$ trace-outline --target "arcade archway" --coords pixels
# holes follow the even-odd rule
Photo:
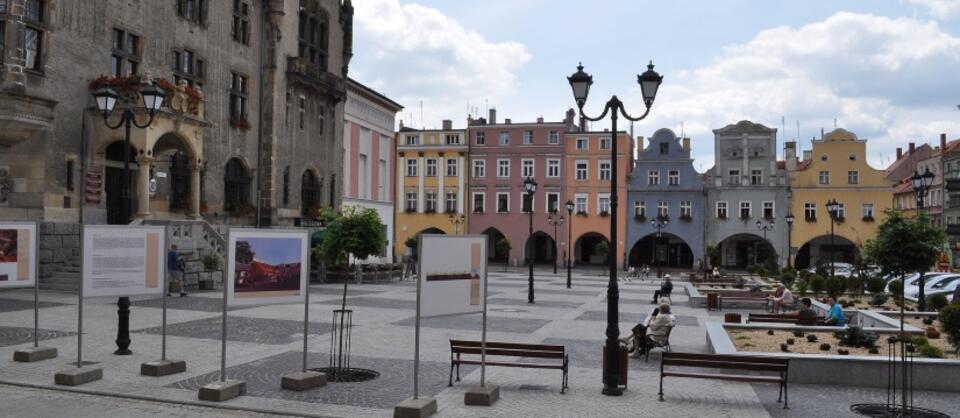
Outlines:
[[[608,262],[607,255],[600,252],[601,247],[600,244],[605,243],[609,252],[609,242],[607,238],[601,234],[596,232],[589,232],[582,235],[575,241],[574,250],[574,263],[578,265],[606,265]]]
[[[745,233],[730,236],[721,241],[718,246],[720,254],[721,264],[724,267],[745,269],[752,265],[762,264],[771,257],[777,257],[776,251],[770,242],[765,240],[761,237],[753,234]]]
[[[628,260],[631,266],[655,266],[670,267],[693,268],[694,256],[689,245],[681,237],[668,233],[662,233],[659,238],[654,234],[647,235],[636,242],[631,249]]]
[[[852,264],[859,250],[855,243],[839,235],[834,235],[834,244],[831,246],[831,239],[830,235],[824,235],[811,239],[800,247],[795,257],[794,266],[799,269],[802,269],[814,267],[818,262],[829,263],[831,260],[831,253],[834,262],[843,262]]]
[[[534,264],[553,264],[556,259],[556,244],[553,238],[543,231],[537,231],[528,239],[525,248],[529,249],[532,253],[533,260]]]
[[[505,262],[509,259],[509,251],[498,251],[497,248],[496,243],[505,238],[504,234],[494,227],[491,227],[482,232],[488,237],[487,242],[488,250],[487,248],[488,261]]]

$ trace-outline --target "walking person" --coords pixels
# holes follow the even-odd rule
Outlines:
[[[672,292],[673,286],[670,274],[664,275],[665,282],[661,286],[659,290],[655,291],[653,300],[652,304],[657,304],[659,299],[662,297],[670,298]],[[672,297],[671,300],[672,303]]]
[[[187,296],[187,292],[185,291],[183,277],[183,262],[180,258],[176,245],[171,245],[167,257],[167,269],[168,281],[167,296],[171,296],[170,291],[169,284],[173,283],[179,290],[181,297]]]

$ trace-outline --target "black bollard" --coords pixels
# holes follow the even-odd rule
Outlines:
[[[129,355],[133,353],[129,348],[131,341],[129,332],[130,302],[129,297],[120,297],[117,302],[118,310],[118,327],[116,343],[118,349],[113,353],[116,355]]]

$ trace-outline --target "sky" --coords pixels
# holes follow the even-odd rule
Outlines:
[[[868,140],[868,161],[877,169],[892,163],[897,147],[907,148],[907,142],[938,144],[940,132],[952,140],[960,137],[960,0],[808,0],[804,1],[718,0],[599,0],[587,2],[566,0],[355,0],[355,39],[349,75],[407,107],[396,118],[407,126],[437,128],[443,119],[453,119],[455,127],[465,127],[467,114],[483,115],[493,106],[500,120],[532,121],[541,116],[550,121],[560,121],[567,109],[575,106],[567,79],[581,61],[594,81],[585,110],[595,116],[612,95],[618,95],[633,116],[644,112],[636,77],[651,59],[664,80],[649,116],[633,126],[635,136],[648,136],[662,127],[691,138],[695,168],[702,172],[713,166],[713,130],[745,119],[778,129],[778,143],[799,139],[800,150],[810,149],[810,140],[837,126]],[[609,126],[609,120],[591,125],[597,131]]]

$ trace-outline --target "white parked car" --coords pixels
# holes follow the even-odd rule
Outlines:
[[[836,276],[843,277],[847,278],[853,275],[853,267],[851,264],[842,262],[833,262],[834,269],[834,273]],[[808,273],[812,274],[816,274],[816,267],[812,267],[804,270],[808,272]],[[828,275],[830,271],[830,263],[826,263],[824,267]]]
[[[946,279],[959,275],[951,273],[928,273],[924,275],[924,286],[925,292],[934,285]],[[919,275],[912,280],[908,280],[904,292],[906,296],[917,297],[919,293],[920,279]]]
[[[960,274],[948,274],[937,278],[936,280],[929,280],[925,286],[925,296],[928,297],[933,294],[938,293],[944,293],[948,294],[948,298],[957,288],[960,283]],[[913,297],[917,297],[918,293],[916,294],[908,294]]]

